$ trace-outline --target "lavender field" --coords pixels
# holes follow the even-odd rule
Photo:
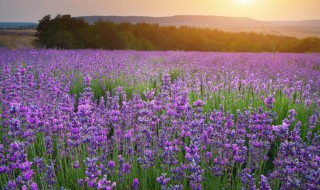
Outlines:
[[[12,50],[0,49],[0,189],[143,189],[241,189],[254,190],[281,189],[285,190],[298,189],[320,189],[320,54],[239,53],[160,52],[113,51],[91,50]]]

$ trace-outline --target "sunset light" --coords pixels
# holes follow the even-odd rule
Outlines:
[[[239,2],[244,4],[248,4],[252,2],[252,0],[238,0]]]
[[[25,189],[31,190],[54,189],[91,190],[240,190],[280,190],[303,189],[319,190],[320,140],[320,0],[46,0],[0,0],[0,189],[8,190]]]
[[[248,17],[254,19],[271,21],[274,20],[282,21],[295,20],[311,20],[320,19],[320,5],[319,0],[196,0],[154,0],[150,1],[144,0],[80,0],[50,0],[46,1],[32,0],[25,1],[13,0],[0,0],[0,22],[16,22],[23,21],[34,22],[39,20],[43,15],[48,14],[54,15],[59,14],[70,14],[74,16],[79,16],[98,15],[105,16],[109,15],[120,16],[154,16],[193,15],[231,16],[234,17]],[[11,14],[13,9],[15,14]]]

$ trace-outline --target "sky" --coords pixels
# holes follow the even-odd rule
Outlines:
[[[259,20],[269,21],[300,20],[313,20],[320,19],[320,0],[0,0],[0,22],[37,22],[46,15],[50,14],[53,18],[58,14],[69,14],[72,16],[94,16],[92,15],[107,16],[113,15],[120,16],[157,16],[190,15],[205,15],[222,16],[247,17]]]

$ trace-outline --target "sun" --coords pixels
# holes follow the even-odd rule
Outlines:
[[[239,2],[244,4],[248,4],[252,2],[252,0],[238,0]]]

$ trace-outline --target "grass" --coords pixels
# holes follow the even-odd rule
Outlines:
[[[34,40],[37,38],[33,36],[27,36],[9,35],[0,35],[0,47],[4,47],[10,49],[30,48],[34,48]]]

